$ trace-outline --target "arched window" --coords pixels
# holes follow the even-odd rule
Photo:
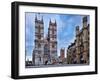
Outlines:
[[[38,45],[38,48],[42,47],[41,46],[40,42]]]

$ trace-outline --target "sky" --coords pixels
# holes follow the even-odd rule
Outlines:
[[[75,38],[75,30],[76,26],[79,26],[81,30],[83,24],[82,23],[82,19],[84,16],[85,15],[70,14],[58,14],[44,13],[40,13],[40,14],[32,12],[26,12],[25,15],[25,45],[26,55],[26,59],[30,59],[31,61],[32,57],[32,52],[34,48],[35,31],[35,17],[36,15],[38,19],[41,19],[43,16],[44,26],[44,38],[45,36],[46,35],[48,31],[49,24],[50,18],[52,22],[55,22],[56,20],[57,26],[57,43],[58,41],[57,48],[57,53],[58,57],[60,54],[60,50],[61,48],[65,48],[65,55],[66,53],[67,47],[72,43],[74,42]],[[88,15],[88,22],[89,20],[90,22],[89,18],[90,19]]]

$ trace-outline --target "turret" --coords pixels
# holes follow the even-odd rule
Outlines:
[[[43,24],[43,15],[41,21]]]
[[[86,27],[87,27],[87,16],[83,17],[83,28]]]
[[[55,26],[57,26],[56,19],[55,21]]]
[[[79,26],[76,26],[76,37],[79,33]]]
[[[49,25],[51,24],[51,20],[50,18]]]
[[[35,15],[35,23],[37,20],[37,15]]]

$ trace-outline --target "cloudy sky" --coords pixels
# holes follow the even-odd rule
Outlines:
[[[32,12],[30,13],[31,12],[26,12],[25,15],[25,25],[26,23],[25,27],[26,25],[25,30],[26,28],[25,35],[25,39],[26,47],[25,45],[26,49],[25,47],[26,53],[26,57],[30,59],[31,59],[32,53],[34,46],[34,40],[35,30],[34,32],[35,28],[35,18],[36,14],[39,20],[40,19],[43,17],[44,23],[44,36],[46,35],[48,31],[49,24],[50,18],[52,22],[55,22],[56,19],[57,25],[57,38],[58,46],[57,44],[58,51],[57,49],[58,55],[59,57],[60,53],[60,49],[62,48],[66,48],[64,49],[66,50],[68,46],[69,45],[73,42],[74,42],[75,36],[75,28],[78,24],[79,25],[81,30],[82,26],[82,17],[83,19],[84,15],[79,15],[75,14],[77,15],[67,14],[56,14],[42,13],[40,14]],[[89,21],[89,17],[88,15],[88,19]]]

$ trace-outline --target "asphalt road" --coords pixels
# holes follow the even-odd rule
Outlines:
[[[56,64],[54,65],[45,65],[33,66],[26,66],[26,68],[41,68],[54,67],[60,67],[73,66],[88,66],[88,64]]]

